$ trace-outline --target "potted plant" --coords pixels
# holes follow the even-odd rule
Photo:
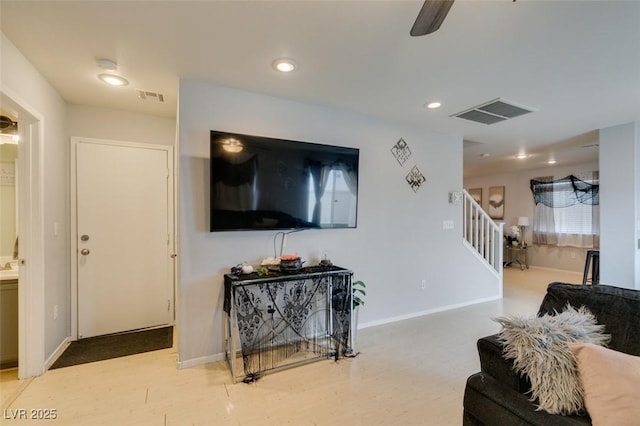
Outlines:
[[[352,307],[354,311],[360,306],[364,304],[363,296],[367,296],[365,290],[366,286],[364,282],[359,280],[352,283]]]

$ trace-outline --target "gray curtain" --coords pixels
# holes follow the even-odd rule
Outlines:
[[[320,226],[321,204],[321,200],[324,193],[331,167],[318,162],[309,162],[308,165],[310,173],[313,178],[314,183],[313,190],[314,188],[315,203],[311,222]]]
[[[541,244],[587,248],[599,247],[599,172],[586,173],[580,177],[570,175],[560,179],[555,179],[551,176],[535,178],[530,181],[530,186],[535,202],[532,229],[533,243]]]
[[[358,172],[353,165],[344,163],[340,163],[337,168],[343,173],[344,179],[351,194],[357,197],[358,181]]]

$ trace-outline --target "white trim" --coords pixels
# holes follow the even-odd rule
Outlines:
[[[364,323],[358,325],[358,329],[362,329],[396,322],[423,316],[466,307],[472,305],[494,301],[503,299],[501,295],[469,301],[456,304],[448,305],[436,308],[388,318]]]
[[[204,364],[222,361],[226,359],[225,353],[220,353],[216,354],[203,357],[196,358],[184,361],[177,361],[177,369],[182,369],[189,368]]]
[[[63,353],[68,347],[72,341],[71,337],[66,337],[61,343],[53,352],[49,358],[45,362],[45,370],[48,370]]]
[[[43,116],[26,102],[11,89],[0,84],[0,97],[12,104],[24,114],[21,118],[22,127],[27,131],[21,131],[22,139],[19,143],[19,155],[18,159],[20,178],[20,204],[22,211],[19,218],[20,235],[19,256],[26,264],[19,269],[18,305],[18,359],[18,375],[21,380],[40,375],[44,372],[44,345],[45,339],[44,304],[45,285],[44,262],[44,161],[43,154],[45,121]]]
[[[564,273],[573,273],[583,275],[583,270],[577,271],[560,269],[556,268],[547,267],[530,265],[529,266],[530,269],[535,269]]]
[[[169,145],[152,144],[135,142],[73,136],[69,139],[71,143],[70,152],[70,177],[69,181],[70,193],[70,276],[71,286],[70,290],[71,300],[71,340],[78,340],[78,293],[77,270],[77,215],[76,182],[77,175],[76,148],[79,143],[86,143],[158,150],[167,152],[167,160],[169,173],[167,187],[169,191],[168,219],[168,229],[171,233],[169,245],[171,251],[175,243],[176,237],[175,216],[176,195],[175,188],[175,173],[172,169],[175,165],[174,147]],[[168,267],[173,267],[174,271],[169,274],[173,279],[172,298],[173,312],[172,319],[168,325],[175,326],[176,287],[175,272],[176,262],[174,258],[172,263],[168,261]]]
[[[179,290],[181,287],[181,276],[180,269],[181,265],[179,252],[180,248],[179,216],[180,212],[179,208],[180,202],[178,194],[179,190],[180,170],[179,166],[180,160],[180,146],[178,142],[179,134],[179,106],[178,113],[175,139],[174,143],[173,172],[173,203],[173,215],[174,224],[173,222],[174,241],[173,239],[174,267],[174,346],[178,355],[177,358],[179,360],[181,335],[180,330],[180,315]],[[177,361],[177,368],[181,368],[179,361]]]

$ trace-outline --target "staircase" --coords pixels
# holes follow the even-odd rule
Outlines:
[[[469,194],[466,190],[464,190],[463,211],[463,241],[465,245],[479,260],[485,264],[490,271],[496,275],[500,282],[500,288],[502,288],[503,266],[503,223],[496,223]]]

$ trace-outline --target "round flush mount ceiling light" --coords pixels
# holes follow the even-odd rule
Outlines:
[[[298,67],[297,63],[291,59],[285,58],[280,58],[275,60],[272,64],[273,68],[279,72],[288,73],[296,70]]]
[[[113,74],[109,74],[103,73],[98,75],[98,78],[104,82],[112,86],[125,86],[129,84],[128,80],[120,76]]]
[[[425,106],[429,109],[436,109],[441,107],[441,103],[436,101],[435,102],[431,102],[426,104]]]

